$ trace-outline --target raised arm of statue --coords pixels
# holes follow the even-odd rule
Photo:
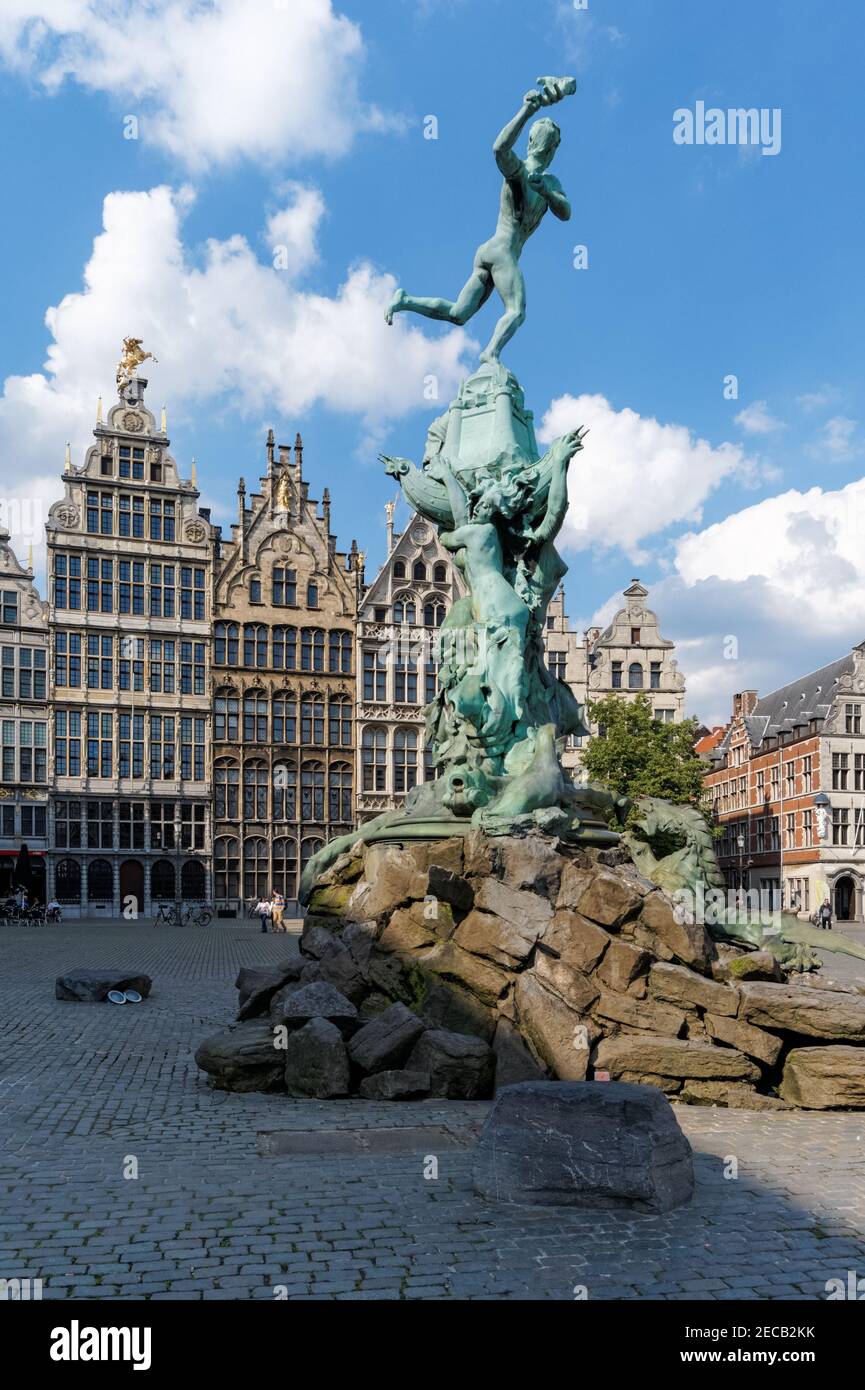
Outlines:
[[[582,427],[562,436],[554,442],[549,451],[553,465],[546,512],[542,522],[529,534],[529,540],[536,545],[541,545],[554,539],[560,530],[568,509],[567,475],[570,462],[574,455],[582,449],[584,437],[589,431]]]
[[[516,116],[501,130],[494,143],[493,150],[497,165],[504,177],[510,179],[516,177],[525,167],[522,160],[515,154],[513,147],[526,124],[538,109],[541,104],[541,93],[533,88],[524,98],[522,106]]]

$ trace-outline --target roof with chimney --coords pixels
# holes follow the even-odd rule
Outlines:
[[[738,725],[746,730],[752,748],[757,751],[764,742],[799,729],[807,729],[812,722],[821,725],[829,713],[843,677],[851,675],[854,670],[857,648],[844,656],[756,700],[748,713],[732,720],[723,739],[710,754],[710,760],[717,764],[724,760],[734,731]]]

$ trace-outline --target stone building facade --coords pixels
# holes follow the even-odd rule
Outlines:
[[[127,370],[118,372],[118,400],[98,422],[83,464],[75,468],[67,451],[63,498],[51,507],[46,525],[52,714],[49,827],[48,892],[57,895],[67,916],[155,912],[159,903],[210,897],[210,663],[213,530],[207,513],[199,510],[196,483],[182,479],[170,451],[164,416],[159,424],[144,402],[147,380]]]
[[[286,446],[275,447],[271,430],[266,445],[266,474],[248,498],[242,478],[238,490],[238,521],[217,548],[214,611],[213,711],[214,845],[214,903],[223,914],[248,913],[260,895],[279,890],[292,906],[304,865],[326,840],[347,832],[355,823],[354,781],[355,629],[358,601],[363,585],[363,558],[354,541],[348,554],[338,551],[330,527],[330,497],[326,488],[320,504],[311,497],[303,473],[302,442],[298,434],[293,452]]]
[[[21,566],[10,544],[9,532],[0,525],[0,753],[2,757],[2,777],[0,781],[0,898],[5,898],[16,885],[16,867],[22,844],[28,846],[32,896],[43,903],[47,901],[46,858],[48,846],[48,753],[49,749],[48,622],[47,608],[34,587],[32,566]]]
[[[629,699],[642,692],[648,696],[656,717],[665,722],[680,722],[684,717],[685,681],[674,656],[675,644],[661,635],[658,617],[646,604],[648,590],[635,578],[623,594],[626,603],[615,614],[606,628],[589,628],[582,638],[572,631],[565,610],[565,596],[562,588],[550,603],[545,638],[548,665],[552,673],[565,680],[582,705],[614,693]],[[563,754],[563,764],[573,772],[579,770],[585,738],[573,736]]]
[[[416,514],[399,536],[394,533],[392,502],[387,505],[387,560],[361,598],[357,626],[357,815],[359,823],[403,804],[407,794],[418,782],[435,776],[424,742],[423,706],[433,698],[437,687],[438,652],[437,644],[441,626],[452,604],[466,594],[466,587],[448,552],[441,546],[435,528]]]
[[[628,698],[644,692],[648,697],[656,717],[664,722],[680,722],[684,717],[685,681],[674,656],[675,644],[661,635],[658,617],[645,603],[649,592],[637,578],[622,592],[625,602],[605,629],[592,628],[587,631],[585,639],[586,666],[585,673],[586,699],[595,700],[612,693],[621,693]]]
[[[732,716],[721,741],[708,753],[706,781],[716,819],[724,832],[718,843],[719,860],[729,886],[759,891],[766,901],[810,917],[828,896],[838,921],[865,921],[865,643],[838,660],[760,698],[753,689],[734,696]]]

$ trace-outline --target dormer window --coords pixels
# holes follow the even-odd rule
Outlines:
[[[143,446],[120,445],[118,450],[119,474],[120,478],[131,478],[137,480],[144,480],[144,450]]]
[[[641,629],[638,627],[631,627],[631,645],[639,645],[641,638]]]
[[[393,576],[397,579],[404,579],[406,576],[406,567],[404,561],[399,560],[394,563],[393,570]]]
[[[3,590],[2,595],[2,623],[5,625],[15,625],[17,622],[18,608],[18,596],[16,591],[12,590]]]

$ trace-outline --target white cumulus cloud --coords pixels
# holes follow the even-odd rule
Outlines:
[[[747,433],[760,435],[769,434],[783,428],[783,422],[771,414],[765,400],[759,400],[748,405],[735,416],[736,421]]]
[[[104,202],[103,225],[83,274],[83,287],[69,293],[45,314],[51,338],[44,372],[7,377],[0,398],[0,438],[7,494],[35,495],[39,488],[59,496],[64,444],[71,439],[75,462],[91,439],[97,395],[110,399],[122,338],[131,332],[156,354],[159,366],[148,364],[152,406],[166,400],[172,417],[194,418],[196,407],[208,402],[254,419],[266,410],[295,418],[317,405],[358,416],[369,432],[381,431],[385,423],[415,409],[429,409],[430,378],[436,379],[440,399],[447,400],[468,368],[464,356],[470,341],[460,328],[427,338],[417,324],[404,317],[388,328],[383,311],[396,286],[395,278],[362,261],[348,268],[332,296],[305,289],[298,275],[315,257],[315,230],[324,208],[317,192],[294,184],[286,207],[271,213],[265,231],[266,261],[241,234],[207,241],[203,248],[185,246],[182,221],[194,195],[162,186],[146,191],[109,193]],[[290,250],[287,269],[276,269],[271,258],[271,240],[276,234]]]
[[[7,66],[27,74],[50,94],[68,80],[115,99],[119,114],[139,117],[141,138],[165,149],[193,170],[245,157],[265,163],[288,164],[313,157],[335,157],[348,150],[360,130],[385,127],[393,121],[360,97],[358,82],[364,59],[364,42],[358,25],[335,11],[329,0],[133,0],[3,0],[0,9],[0,56]]]
[[[569,491],[571,504],[562,537],[564,546],[576,549],[619,546],[636,562],[646,557],[642,542],[676,523],[700,523],[702,507],[709,495],[726,479],[736,476],[747,481],[755,466],[740,445],[726,442],[716,447],[694,436],[684,425],[663,424],[627,408],[616,410],[605,397],[598,395],[562,396],[553,401],[540,424],[539,437],[544,443],[583,424],[592,431],[570,468]]]

